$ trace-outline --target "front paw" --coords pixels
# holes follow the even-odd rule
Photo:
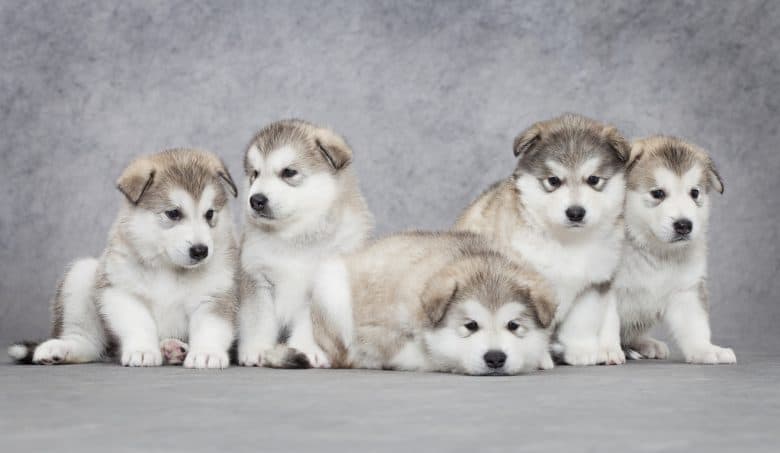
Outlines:
[[[165,364],[173,365],[182,364],[189,349],[188,344],[174,338],[163,340],[160,344],[160,349],[164,357]]]
[[[599,352],[596,342],[573,342],[571,343],[564,344],[563,360],[566,364],[576,366],[588,366],[598,364]]]
[[[305,347],[294,346],[295,350],[305,355],[308,361],[311,368],[330,368],[331,366],[330,362],[326,354],[316,345],[309,345]]]
[[[732,364],[736,363],[736,357],[734,351],[730,348],[724,348],[714,345],[710,345],[693,350],[685,355],[686,362],[694,364]]]
[[[35,349],[33,357],[33,363],[47,365],[63,363],[70,353],[70,349],[68,345],[64,340],[58,339],[51,339],[42,343]]]
[[[669,358],[669,348],[664,342],[651,338],[643,338],[633,341],[629,346],[629,348],[639,353],[642,358],[651,359],[659,359],[663,360]]]
[[[598,363],[608,365],[618,365],[626,363],[626,357],[624,351],[621,349],[619,344],[608,346],[601,346],[598,355]]]
[[[538,366],[539,371],[540,370],[549,370],[554,368],[554,362],[549,352],[545,352],[540,359]]]
[[[123,366],[136,367],[145,367],[158,366],[162,365],[162,354],[159,348],[155,344],[154,346],[128,347],[123,349],[121,357],[121,363]]]
[[[240,366],[255,367],[263,366],[263,359],[266,353],[271,347],[267,345],[242,345],[239,341],[238,356],[238,362]]]
[[[201,349],[199,350],[194,348],[187,354],[183,365],[185,368],[206,369],[223,369],[229,367],[229,357],[227,351],[209,351]]]

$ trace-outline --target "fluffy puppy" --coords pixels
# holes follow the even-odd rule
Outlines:
[[[658,320],[663,320],[679,346],[687,362],[711,364],[737,362],[733,350],[712,345],[708,314],[706,281],[707,235],[711,193],[723,193],[723,184],[711,159],[704,150],[679,138],[656,136],[633,143],[625,215],[628,243],[614,284],[617,295],[623,345],[636,357],[665,359],[670,352],[666,344],[650,337],[648,333]]]
[[[626,361],[619,340],[619,325],[611,282],[619,262],[624,235],[622,211],[625,194],[625,169],[630,146],[615,128],[575,114],[566,114],[560,117],[536,123],[518,135],[514,142],[513,152],[518,161],[512,176],[493,185],[465,210],[454,228],[484,234],[503,253],[526,261],[551,282],[556,291],[559,304],[555,317],[557,350],[562,349],[562,361],[574,365],[592,365],[598,363],[618,364]]]
[[[118,345],[120,362],[126,366],[157,366],[163,363],[163,353],[174,363],[185,353],[184,366],[192,368],[222,368],[228,366],[228,350],[234,338],[234,320],[237,307],[237,284],[238,256],[232,229],[228,195],[236,196],[236,188],[228,171],[219,158],[208,152],[189,149],[175,149],[138,158],[125,169],[116,185],[124,197],[118,216],[109,234],[108,245],[99,259],[87,258],[74,262],[60,284],[53,302],[52,338],[38,345],[27,342],[11,346],[8,351],[16,361],[43,364],[80,363],[101,360]],[[189,341],[189,350],[176,349],[176,341],[170,339]]]
[[[266,126],[254,138],[246,151],[244,161],[247,188],[246,211],[241,249],[241,264],[242,274],[238,356],[239,364],[247,366],[262,366],[264,354],[278,343],[286,343],[305,353],[312,363],[319,363],[324,357],[312,338],[309,306],[311,285],[315,271],[323,260],[360,247],[372,229],[372,217],[359,190],[357,180],[352,170],[352,151],[343,138],[328,129],[299,120],[284,120]]]
[[[549,353],[549,326],[555,309],[553,293],[544,279],[528,267],[508,259],[491,248],[482,237],[468,233],[424,233],[416,232],[390,236],[351,254],[327,261],[319,272],[313,289],[312,304],[313,326],[317,343],[327,354],[328,362],[317,365],[344,368],[359,368],[450,372],[474,375],[509,375],[554,366]],[[269,360],[275,366],[308,366],[307,360],[288,348],[279,358]]]

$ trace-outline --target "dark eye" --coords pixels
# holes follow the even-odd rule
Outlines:
[[[695,200],[699,198],[700,192],[698,189],[694,188],[690,190],[690,196]]]
[[[587,184],[591,186],[596,186],[599,182],[601,178],[597,176],[593,175],[592,175],[587,178]]]
[[[250,176],[250,178],[253,182],[259,175],[259,172],[255,170],[255,171],[252,172]]]
[[[165,215],[171,220],[176,221],[180,220],[182,216],[181,211],[178,209],[175,209],[171,210],[165,211]]]
[[[547,179],[548,184],[552,187],[556,188],[560,186],[561,184],[561,179],[556,176],[552,176]]]
[[[299,173],[295,170],[290,168],[286,168],[282,170],[281,175],[284,178],[291,178],[297,175]]]
[[[653,198],[660,200],[664,199],[666,195],[665,191],[660,189],[655,189],[657,190],[652,190],[650,193]]]
[[[515,321],[509,321],[507,324],[507,329],[510,331],[515,331],[521,326]]]
[[[465,328],[470,331],[473,332],[477,331],[479,327],[477,322],[475,321],[470,321],[465,324],[464,325]]]
[[[205,218],[207,221],[211,221],[213,219],[214,215],[214,211],[213,209],[209,209],[205,214]]]

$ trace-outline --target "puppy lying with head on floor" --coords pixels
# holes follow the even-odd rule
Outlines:
[[[382,369],[450,372],[474,375],[508,375],[554,367],[549,352],[549,328],[555,308],[553,292],[541,276],[523,264],[511,261],[491,248],[482,237],[469,233],[406,233],[391,236],[375,242],[356,252],[327,261],[319,271],[312,291],[312,318],[315,340],[327,356],[328,362],[315,365],[321,367]],[[267,358],[269,367],[306,367],[311,365],[306,356],[288,348],[276,348]]]
[[[662,319],[678,344],[687,362],[711,364],[737,362],[733,350],[712,345],[708,314],[706,281],[707,239],[710,196],[713,192],[723,193],[723,185],[711,159],[701,148],[677,138],[657,136],[638,141],[632,147],[625,215],[628,243],[614,283],[622,327],[621,331],[622,343],[632,357],[665,359],[669,354],[668,346],[647,334],[657,321]]]
[[[359,190],[357,179],[352,169],[352,151],[343,138],[332,131],[300,120],[284,120],[266,126],[253,139],[245,154],[247,198],[241,253],[242,276],[239,321],[238,361],[243,366],[258,366],[264,364],[264,355],[278,343],[286,343],[304,353],[315,365],[325,357],[312,338],[309,305],[311,286],[315,271],[323,260],[359,248],[370,234],[373,222],[372,217]]]
[[[106,358],[118,347],[119,359],[124,366],[155,366],[163,364],[164,356],[170,364],[182,362],[189,368],[223,368],[228,366],[228,350],[234,338],[234,321],[237,308],[237,254],[228,200],[237,193],[232,178],[221,160],[209,152],[186,149],[176,149],[138,158],[125,169],[117,184],[124,197],[118,216],[110,232],[107,247],[99,259],[87,258],[74,262],[61,282],[53,302],[52,338],[38,345],[26,341],[9,347],[9,354],[19,362],[42,364],[78,363],[97,361]]]
[[[518,135],[514,142],[514,154],[518,159],[514,172],[510,177],[493,185],[465,210],[455,225],[455,229],[475,232],[485,235],[492,245],[508,256],[524,261],[549,280],[556,292],[559,305],[554,321],[556,327],[554,343],[564,362],[572,365],[619,364],[626,360],[620,346],[618,317],[610,285],[619,263],[624,239],[622,213],[625,194],[625,168],[630,148],[628,143],[615,128],[575,114],[566,114],[560,117],[536,123]]]

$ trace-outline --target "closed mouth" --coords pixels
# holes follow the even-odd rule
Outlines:
[[[273,215],[265,213],[254,211],[253,211],[252,215],[257,218],[259,218],[269,220],[273,220],[275,219]]]
[[[690,236],[688,235],[678,235],[674,237],[673,237],[671,241],[669,242],[672,243],[681,242],[690,240]]]

